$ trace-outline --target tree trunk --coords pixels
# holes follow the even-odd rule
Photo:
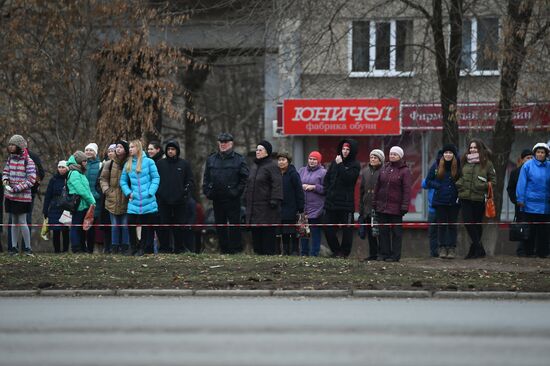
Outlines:
[[[515,139],[515,132],[512,119],[512,109],[514,104],[520,72],[526,55],[526,46],[525,42],[534,2],[533,0],[520,1],[514,0],[508,0],[508,14],[504,31],[504,45],[501,70],[500,95],[497,120],[493,136],[493,161],[496,171],[498,187],[495,191],[495,200],[497,207],[497,217],[499,217],[502,206],[503,186],[505,179],[506,170],[509,159],[511,147]]]
[[[432,5],[432,16],[430,23],[434,39],[434,43],[436,62],[436,66],[440,91],[440,99],[442,111],[443,123],[442,145],[451,143],[458,146],[459,140],[457,114],[457,109],[458,81],[460,69],[460,59],[462,51],[462,0],[452,0],[449,9],[450,31],[449,54],[447,58],[443,25],[443,13],[441,0],[433,0]]]

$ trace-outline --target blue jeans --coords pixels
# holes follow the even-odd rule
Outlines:
[[[129,245],[128,215],[127,214],[117,215],[110,213],[110,218],[112,227],[111,228],[111,246],[125,245]]]
[[[437,222],[436,218],[436,214],[435,210],[431,209],[430,208],[428,216],[428,221],[430,224],[428,231],[429,240],[430,254],[433,257],[438,257],[438,246],[439,248],[438,239],[438,226],[433,224]]]
[[[311,231],[311,250],[310,247],[310,238],[302,238],[300,242],[301,250],[301,256],[318,256],[320,251],[321,235],[321,231],[322,233],[321,227],[315,226],[310,227]],[[314,219],[308,219],[309,224],[317,224],[321,223],[321,218],[316,218]]]
[[[71,246],[73,253],[75,253],[86,250],[82,246],[81,240],[86,233],[84,231],[82,227],[83,221],[87,211],[87,209],[81,211],[77,211],[72,214],[72,225],[70,229],[70,236]],[[89,229],[93,231],[93,228]]]

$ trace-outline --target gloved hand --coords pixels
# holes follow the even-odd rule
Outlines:
[[[274,209],[278,207],[278,201],[276,200],[270,200],[270,203],[269,201],[270,208]]]

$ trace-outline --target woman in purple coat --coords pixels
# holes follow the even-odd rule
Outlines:
[[[379,255],[378,259],[390,262],[395,262],[399,261],[401,257],[402,235],[402,218],[407,212],[410,201],[411,179],[411,173],[409,168],[403,160],[404,153],[402,147],[395,146],[390,149],[389,158],[389,162],[385,163],[380,173],[374,192],[373,207],[377,214],[379,223],[382,224],[397,224],[394,226],[381,226],[379,232]]]
[[[314,151],[309,154],[307,166],[300,168],[299,173],[302,183],[302,187],[304,191],[305,200],[304,211],[310,224],[320,224],[322,218],[324,207],[324,190],[323,181],[327,170],[321,164],[322,156],[318,151]],[[301,256],[318,256],[320,251],[321,235],[321,227],[314,225],[311,229],[311,249],[309,238],[301,238]]]

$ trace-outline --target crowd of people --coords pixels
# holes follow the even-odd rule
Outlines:
[[[387,160],[382,148],[370,151],[368,164],[362,169],[357,157],[359,147],[357,141],[347,138],[341,140],[325,170],[322,156],[317,150],[309,153],[306,166],[296,169],[288,152],[280,151],[273,160],[273,149],[270,141],[262,140],[256,145],[255,158],[249,167],[245,158],[234,150],[234,138],[229,132],[218,134],[218,149],[206,159],[201,191],[212,203],[220,252],[226,255],[243,252],[241,204],[245,201],[244,224],[251,232],[253,250],[257,254],[319,256],[322,232],[334,257],[349,257],[352,248],[355,226],[355,186],[361,176],[359,204],[359,236],[368,239],[368,260],[396,262],[401,259],[404,215],[408,212],[411,198],[411,172],[406,162],[404,150],[398,146],[390,147]],[[180,157],[180,145],[175,141],[168,141],[162,146],[155,140],[148,144],[146,153],[140,140],[120,140],[108,146],[104,159],[100,159],[98,145],[93,142],[58,163],[56,173],[50,180],[45,192],[43,214],[52,235],[54,252],[95,252],[142,255],[146,253],[180,253],[194,250],[194,235],[189,226],[194,223],[197,203],[193,196],[195,184],[190,164]],[[446,145],[439,151],[423,182],[423,188],[429,190],[430,256],[448,259],[456,258],[458,217],[460,213],[471,244],[466,259],[484,257],[486,253],[481,240],[486,197],[489,189],[497,184],[490,151],[482,140],[472,138],[461,158],[455,145]],[[518,244],[518,255],[546,257],[548,253],[548,224],[550,220],[550,164],[547,160],[550,150],[546,143],[538,143],[530,150],[522,152],[520,164],[511,174],[507,190],[516,207],[516,221],[530,221],[530,236]],[[8,252],[13,255],[20,253],[19,241],[22,236],[21,248],[26,255],[33,255],[29,227],[36,191],[45,174],[40,159],[30,152],[24,136],[13,135],[8,142],[8,157],[2,174],[4,211],[9,214]],[[70,213],[63,209],[63,200],[68,196],[75,198],[76,202]],[[310,235],[297,235],[297,222],[311,226]],[[88,228],[86,222],[92,214],[94,225]]]

